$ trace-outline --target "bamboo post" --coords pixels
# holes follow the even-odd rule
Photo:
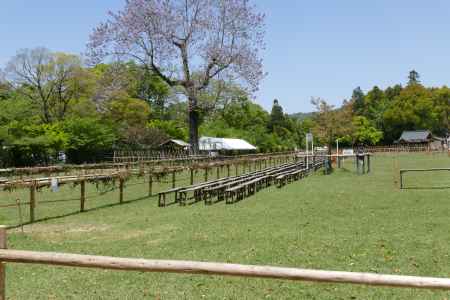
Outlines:
[[[123,196],[124,184],[124,180],[121,175],[121,177],[119,179],[119,203],[123,204]]]
[[[35,200],[36,192],[36,183],[34,180],[32,184],[30,187],[30,223],[33,223],[35,220],[35,210],[36,198]]]
[[[175,188],[176,184],[176,171],[173,171],[172,174],[172,188]]]
[[[16,203],[18,207],[19,220],[21,228],[21,232],[23,233],[23,217],[21,205],[20,200],[20,198],[17,198],[16,201]]]
[[[193,185],[194,183],[194,169],[191,168],[190,171],[190,185]]]
[[[80,212],[84,212],[85,210],[85,180],[83,179],[80,183]]]
[[[4,262],[0,262],[0,300],[5,300],[6,298],[5,294],[6,286],[6,279],[5,264]],[[6,226],[1,225],[0,228],[0,249],[6,249],[7,247],[7,235]]]
[[[149,174],[148,189],[148,193],[149,197],[151,197],[153,193],[152,194],[153,186],[153,178],[151,173]]]
[[[400,189],[403,189],[403,174],[402,170],[399,171],[400,183]]]

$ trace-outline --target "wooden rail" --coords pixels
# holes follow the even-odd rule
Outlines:
[[[450,290],[450,278],[441,278],[410,276],[378,274],[373,273],[351,272],[319,270],[295,268],[222,263],[173,260],[157,260],[126,258],[60,253],[13,250],[4,249],[0,251],[0,261],[14,263],[37,264],[74,267],[95,268],[128,271],[197,274],[253,277],[305,281],[336,283],[346,283],[379,286],[402,287],[436,289],[443,289]]]
[[[106,269],[128,271],[174,273],[251,277],[327,283],[344,283],[377,286],[431,289],[437,289],[450,290],[450,278],[443,278],[395,275],[355,272],[334,271],[268,266],[249,265],[211,262],[186,261],[176,260],[158,260],[127,258],[61,253],[29,251],[6,249],[7,232],[5,226],[0,226],[0,300],[5,300],[6,281],[5,272],[5,263],[18,263],[90,268]]]
[[[375,146],[371,146],[365,147],[366,150],[370,152],[383,153],[389,153],[394,152],[392,153],[405,152],[428,152],[433,150],[427,145],[422,145],[418,144],[420,145],[397,145]]]

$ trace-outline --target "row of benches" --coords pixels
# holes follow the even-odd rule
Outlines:
[[[293,181],[307,176],[309,171],[316,170],[323,166],[324,161],[316,161],[307,168],[304,162],[289,163],[242,175],[224,178],[197,184],[192,186],[173,188],[159,193],[158,206],[163,207],[172,204],[180,203],[180,205],[193,204],[200,201],[204,201],[206,205],[225,200],[226,204],[234,203],[254,194],[263,188],[276,184],[279,188]],[[173,202],[167,203],[167,195],[174,193],[175,197]]]
[[[319,161],[311,165],[310,168],[307,168],[302,164],[297,165],[300,167],[293,170],[285,170],[281,172],[277,172],[264,176],[258,178],[254,180],[249,181],[245,183],[226,190],[226,203],[228,204],[236,202],[254,194],[259,191],[262,187],[266,187],[271,186],[274,182],[279,189],[288,183],[299,180],[304,177],[305,177],[313,170],[315,171],[323,166],[325,162]]]

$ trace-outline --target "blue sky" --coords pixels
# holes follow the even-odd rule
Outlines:
[[[369,1],[355,0],[316,0],[312,1],[294,0],[257,0],[257,5],[267,16],[266,50],[264,54],[264,64],[268,75],[261,84],[256,101],[266,108],[270,108],[273,99],[277,97],[287,112],[311,111],[310,100],[312,96],[321,97],[337,105],[350,96],[353,88],[360,86],[366,91],[375,85],[382,87],[398,83],[405,83],[409,70],[416,69],[421,75],[424,84],[433,86],[450,85],[450,1],[438,0],[373,0]],[[84,51],[88,36],[94,26],[106,18],[106,11],[121,9],[125,0],[80,0],[76,1],[62,0],[0,0],[0,66],[4,65],[17,49],[44,46],[53,50],[80,53]]]

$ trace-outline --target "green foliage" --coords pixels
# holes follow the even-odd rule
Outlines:
[[[55,162],[59,152],[65,152],[71,162],[84,162],[101,159],[115,148],[136,149],[147,149],[157,147],[169,138],[188,140],[188,108],[186,99],[179,97],[180,91],[170,87],[148,69],[133,61],[97,65],[89,68],[84,66],[80,57],[40,48],[20,51],[8,64],[5,82],[0,82],[0,154],[3,165],[22,165],[45,164]],[[336,139],[349,146],[356,143],[373,144],[382,143],[389,144],[397,140],[403,130],[429,129],[436,135],[445,136],[449,133],[450,91],[449,87],[427,88],[420,84],[418,72],[410,71],[408,86],[395,85],[384,90],[376,86],[365,93],[359,87],[354,89],[351,99],[337,109],[319,98],[315,99],[316,113],[286,115],[279,101],[275,100],[270,113],[251,100],[247,91],[238,85],[213,78],[209,85],[197,93],[200,128],[200,135],[219,137],[242,138],[257,146],[261,152],[304,148],[306,132],[314,132],[316,144],[334,145]],[[36,80],[27,82],[27,76],[33,76]],[[201,80],[198,73],[193,73],[192,77]],[[31,68],[24,68],[28,63]]]
[[[111,125],[110,125],[95,118],[71,118],[64,121],[62,125],[64,132],[68,135],[66,149],[69,161],[75,163],[80,163],[92,161],[100,154],[110,150],[117,138]]]
[[[111,100],[107,106],[107,111],[105,115],[106,118],[113,121],[116,125],[125,126],[144,126],[149,118],[150,114],[150,108],[149,104],[140,99],[128,98],[124,95],[124,97]]]
[[[353,118],[353,128],[354,126],[353,141],[355,143],[360,143],[368,145],[375,145],[380,141],[383,136],[383,132],[377,129],[372,125],[368,119],[362,116],[357,116]]]
[[[174,120],[166,120],[154,119],[150,121],[149,121],[147,125],[148,128],[157,129],[161,130],[163,132],[169,137],[176,139],[186,140],[188,135],[187,128],[184,124],[180,124],[178,121]]]
[[[419,81],[420,76],[418,72],[414,70],[411,70],[408,77],[408,85],[413,85],[420,84],[420,79]]]
[[[414,69],[408,76],[409,81],[405,88],[398,84],[387,88],[384,91],[376,86],[365,94],[359,89],[355,89],[349,105],[352,105],[353,117],[365,117],[375,129],[382,132],[383,136],[379,142],[386,144],[390,144],[397,140],[404,130],[420,130],[427,129],[439,136],[444,137],[448,135],[449,131],[450,95],[449,89],[445,86],[438,88],[428,88],[421,85],[419,80],[420,76]],[[352,140],[351,135],[347,135],[346,141]],[[351,129],[352,123],[347,126]]]
[[[245,97],[236,97],[229,102],[222,110],[218,111],[205,121],[200,128],[201,134],[207,136],[237,138],[242,138],[257,146],[261,152],[278,151],[293,149],[300,146],[303,132],[301,127],[302,121],[294,120],[283,114],[281,106],[277,102],[277,106],[273,111],[277,111],[271,115],[260,106],[254,103]]]
[[[353,90],[353,92],[351,100],[353,104],[353,112],[358,115],[363,115],[365,112],[365,96],[363,92],[360,87],[357,87],[357,88]]]

